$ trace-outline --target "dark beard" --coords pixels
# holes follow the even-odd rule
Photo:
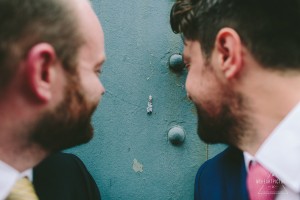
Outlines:
[[[244,114],[246,110],[242,97],[238,95],[228,95],[226,100],[222,102],[219,108],[220,110],[214,116],[202,108],[202,106],[196,104],[196,106],[198,117],[198,134],[201,139],[205,142],[209,144],[223,143],[226,144],[237,146],[241,143],[243,138],[247,133],[250,127],[248,117]],[[232,100],[237,107],[233,111]]]
[[[32,136],[31,140],[36,143],[42,146],[46,151],[53,152],[72,147],[78,145],[86,143],[92,139],[93,135],[93,128],[91,124],[91,118],[92,114],[96,108],[96,105],[88,105],[88,103],[81,92],[81,88],[79,88],[78,83],[73,83],[72,87],[70,83],[68,87],[67,87],[64,100],[56,107],[53,111],[45,113],[37,124],[32,132]],[[77,84],[77,86],[73,84]]]

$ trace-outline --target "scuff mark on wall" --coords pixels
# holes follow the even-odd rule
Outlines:
[[[134,159],[133,162],[133,169],[136,173],[141,172],[143,172],[143,165],[140,163],[139,163],[137,159]]]

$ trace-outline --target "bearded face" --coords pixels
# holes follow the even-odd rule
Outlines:
[[[195,102],[198,118],[198,135],[204,142],[212,144],[219,143],[223,143],[233,145],[238,145],[243,137],[247,134],[248,130],[251,128],[248,117],[245,113],[246,109],[245,103],[243,99],[240,95],[224,91],[224,93],[217,98],[219,99],[214,102],[210,103],[215,105],[209,107],[211,108],[203,107],[200,102]],[[210,110],[214,108],[216,110]]]
[[[198,135],[205,143],[222,143],[231,144],[237,146],[240,142],[242,137],[249,133],[252,127],[249,119],[247,113],[249,113],[249,109],[247,105],[246,98],[234,91],[232,87],[224,77],[224,76],[217,64],[218,57],[210,57],[209,59],[202,54],[201,44],[197,41],[189,40],[185,40],[184,55],[184,59],[188,69],[188,75],[186,81],[186,89],[189,97],[194,103],[196,107],[198,116]]]
[[[43,114],[38,122],[35,127],[32,133],[32,141],[42,146],[46,150],[51,152],[60,150],[75,146],[81,144],[85,143],[91,140],[93,136],[93,128],[91,124],[91,117],[93,113],[97,106],[98,102],[88,102],[87,97],[86,99],[83,92],[78,82],[79,81],[70,81],[73,79],[69,79],[69,83],[67,87],[66,86],[65,96],[62,102],[53,110]]]

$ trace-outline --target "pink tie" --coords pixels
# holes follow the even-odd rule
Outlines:
[[[250,199],[251,200],[273,200],[275,199],[276,195],[280,188],[282,184],[280,180],[260,165],[259,163],[250,161],[249,168],[247,179],[247,186]]]

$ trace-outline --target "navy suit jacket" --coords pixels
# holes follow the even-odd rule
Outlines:
[[[33,184],[35,188],[37,194],[40,200],[97,200],[101,199],[99,190],[94,180],[88,171],[83,163],[79,158],[72,154],[61,153],[57,153],[50,156],[43,161],[37,166],[33,170]]]
[[[233,147],[228,147],[226,150],[219,154],[215,157],[207,161],[200,167],[196,176],[195,183],[194,199],[197,200],[248,200],[248,194],[246,186],[246,176],[247,176],[244,159],[243,152]]]

